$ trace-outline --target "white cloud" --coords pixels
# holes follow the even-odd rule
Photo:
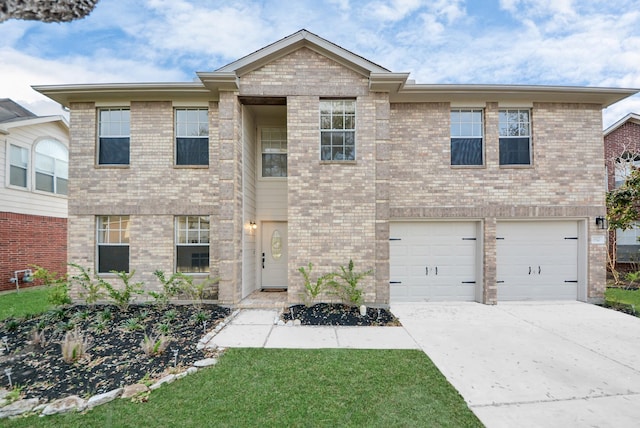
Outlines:
[[[412,13],[424,6],[425,1],[417,0],[389,0],[385,1],[377,1],[370,4],[367,9],[370,10],[371,15],[383,21],[400,21]]]

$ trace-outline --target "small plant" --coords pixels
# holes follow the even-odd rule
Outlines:
[[[310,306],[319,295],[323,291],[326,286],[333,278],[336,275],[332,273],[319,276],[316,280],[314,284],[310,278],[313,268],[313,264],[309,263],[306,270],[305,267],[301,267],[297,270],[304,276],[304,285],[306,293],[302,296],[306,306]]]
[[[22,394],[23,386],[17,385],[13,385],[9,392],[4,396],[4,400],[8,403],[12,403],[18,400],[22,397]]]
[[[152,385],[153,385],[154,381],[151,378],[150,374],[148,372],[137,382],[144,385],[148,387]]]
[[[364,272],[355,272],[353,260],[349,259],[348,267],[340,266],[340,272],[335,273],[333,277],[338,279],[338,281],[333,279],[329,281],[329,285],[334,288],[334,294],[338,296],[342,301],[342,303],[359,306],[364,303],[363,289],[359,285],[360,281],[365,277],[373,274],[372,269]]]
[[[7,321],[5,325],[5,329],[9,332],[13,332],[17,330],[20,324],[18,320],[14,319],[11,319]]]
[[[90,315],[90,311],[88,310],[82,310],[78,311],[71,317],[75,320],[80,321],[84,321],[88,319]]]
[[[90,273],[92,269],[88,268],[86,269],[79,265],[71,262],[69,265],[79,270],[80,273],[71,277],[71,281],[73,285],[78,285],[80,289],[79,295],[89,307],[94,307],[97,301],[105,297],[104,286],[102,282],[91,277]]]
[[[157,305],[162,308],[166,308],[171,298],[179,294],[181,290],[181,274],[173,274],[167,279],[163,271],[157,270],[153,273],[160,282],[162,286],[162,291],[149,291],[148,293],[154,300]]]
[[[37,329],[37,328],[32,331],[31,337],[31,341],[33,345],[41,349],[46,347],[48,343],[47,339],[46,338],[44,330]]]
[[[93,330],[98,333],[102,333],[102,332],[106,331],[107,327],[105,322],[101,321],[96,321],[92,326]]]
[[[99,314],[98,316],[100,320],[105,322],[113,319],[113,315],[110,309],[108,308],[104,308]]]
[[[136,294],[142,294],[142,289],[143,283],[139,282],[132,283],[131,279],[135,273],[135,270],[130,273],[113,271],[111,272],[114,273],[122,280],[124,287],[121,289],[115,287],[110,283],[99,277],[98,280],[107,291],[108,296],[119,309],[122,312],[126,312],[128,309]]]
[[[185,294],[189,300],[191,300],[196,308],[202,308],[204,297],[207,290],[210,286],[218,282],[220,278],[212,278],[208,277],[199,283],[194,283],[194,278],[179,272],[175,274],[176,278],[180,283],[180,291]]]
[[[169,333],[171,328],[169,324],[167,323],[160,323],[156,328],[157,331],[165,335]]]
[[[38,266],[34,266],[35,270],[33,274],[34,279],[42,281],[43,284],[49,288],[48,299],[49,303],[55,306],[65,306],[71,304],[72,301],[69,295],[69,286],[66,274],[59,274]]]
[[[171,339],[167,336],[162,334],[150,337],[146,333],[143,339],[140,344],[143,351],[147,356],[155,356],[163,353],[166,349]]]
[[[124,323],[124,328],[128,331],[132,332],[134,331],[141,330],[145,327],[141,324],[138,318],[135,317],[127,319]]]
[[[626,288],[627,289],[628,289],[636,287],[638,282],[640,282],[640,271],[635,271],[633,272],[629,272],[625,275],[625,279],[630,282]]]
[[[204,322],[208,320],[209,316],[205,311],[200,310],[192,316],[193,320],[198,323],[200,323]]]
[[[57,326],[56,324],[56,329],[62,332],[67,332],[75,329],[76,327],[75,323],[72,320],[64,321],[65,320],[58,322]]]
[[[177,312],[175,309],[171,309],[171,310],[166,311],[163,316],[163,318],[169,322],[172,322],[176,320],[177,316]]]
[[[84,356],[91,346],[91,339],[88,337],[84,337],[83,333],[77,330],[66,332],[64,339],[61,343],[61,347],[62,357],[65,362],[70,364],[75,362]]]

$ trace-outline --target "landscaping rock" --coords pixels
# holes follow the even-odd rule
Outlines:
[[[205,359],[199,360],[194,363],[194,367],[199,368],[208,367],[217,364],[218,360],[215,358],[207,358]]]
[[[196,373],[198,370],[199,369],[195,367],[191,367],[187,369],[185,373],[187,373],[189,375]]]
[[[45,416],[76,411],[80,412],[86,409],[87,404],[86,400],[74,395],[57,400],[51,403],[45,407],[42,413]]]
[[[293,320],[293,325],[296,326],[300,326],[301,324],[301,320],[297,319]]]
[[[149,391],[149,389],[146,385],[142,384],[135,384],[124,387],[122,394],[120,397],[123,399],[131,398],[139,394]]]
[[[19,400],[0,408],[0,419],[3,418],[21,415],[21,414],[25,413],[30,412],[37,406],[39,402],[39,398],[33,398],[29,399]]]
[[[159,388],[163,385],[166,384],[171,383],[176,380],[176,376],[175,374],[171,374],[164,377],[149,387],[150,390],[154,390]]]
[[[87,401],[86,405],[87,409],[91,410],[95,407],[99,406],[114,400],[122,394],[124,388],[118,388],[111,391],[101,394],[96,395],[92,397]]]

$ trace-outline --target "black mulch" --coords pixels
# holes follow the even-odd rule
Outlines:
[[[367,307],[366,315],[362,316],[358,307],[341,304],[318,303],[312,306],[298,305],[293,305],[283,311],[282,318],[285,321],[299,319],[302,325],[317,325],[370,326],[399,326],[400,322],[391,312],[383,308],[379,308]]]
[[[5,320],[0,323],[0,387],[8,388],[10,383],[5,369],[10,369],[12,385],[21,387],[25,398],[38,397],[48,401],[71,395],[85,397],[106,392],[116,388],[136,383],[144,379],[157,379],[173,370],[189,368],[195,361],[208,357],[208,352],[196,350],[198,340],[219,322],[229,315],[230,310],[216,305],[204,305],[200,309],[193,306],[168,306],[165,310],[143,305],[132,306],[125,312],[121,312],[117,307],[106,305],[90,309],[84,306],[75,306],[64,309],[57,309],[36,317],[24,320]],[[86,355],[74,363],[63,362],[60,344],[66,333],[73,329],[81,332],[93,343]],[[145,334],[153,337],[164,331],[171,339],[166,350],[162,354],[150,357],[145,355],[140,345]],[[37,329],[44,332],[45,347],[32,344],[32,332]]]

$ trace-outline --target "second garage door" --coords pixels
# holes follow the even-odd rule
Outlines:
[[[477,222],[398,222],[390,224],[390,298],[392,302],[407,301],[475,301],[477,273]]]
[[[498,300],[576,300],[578,280],[578,223],[574,221],[553,221],[519,222],[497,222],[497,264]]]

